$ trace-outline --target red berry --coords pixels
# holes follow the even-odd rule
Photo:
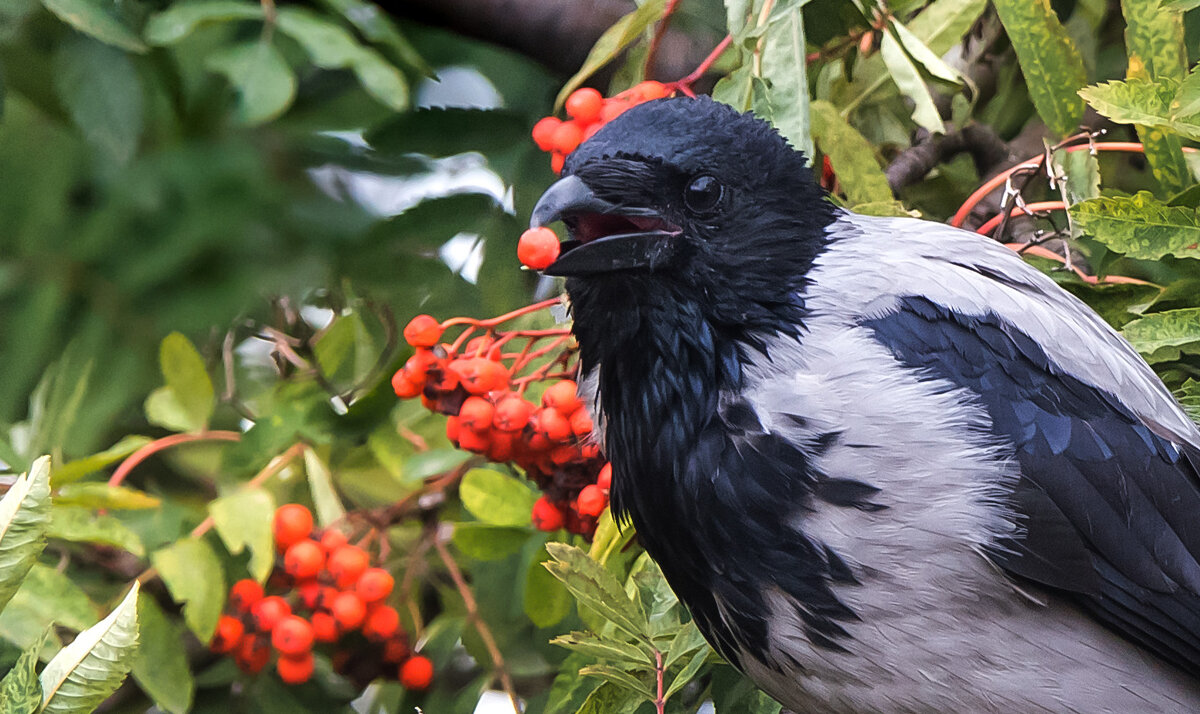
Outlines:
[[[485,453],[491,446],[491,430],[480,432],[469,429],[460,429],[458,443],[459,447],[473,453]]]
[[[596,484],[598,486],[603,490],[607,491],[611,489],[612,468],[611,463],[605,463],[598,473]]]
[[[224,615],[219,618],[210,646],[212,651],[220,653],[227,653],[232,651],[239,643],[245,632],[244,624],[239,619]]]
[[[579,124],[573,121],[568,121],[563,123],[555,129],[552,140],[553,149],[557,152],[563,154],[568,154],[576,149],[581,142],[583,137],[583,129]]]
[[[573,414],[583,404],[577,394],[577,384],[571,380],[564,379],[557,382],[547,389],[542,396],[542,402],[544,406],[554,408],[566,416]]]
[[[282,620],[291,614],[291,609],[286,600],[278,596],[270,596],[262,599],[251,609],[258,631],[269,632]]]
[[[576,509],[581,515],[597,517],[603,512],[608,503],[608,498],[600,487],[595,484],[590,484],[581,489],[576,501]]]
[[[314,632],[310,623],[306,619],[293,615],[281,619],[272,630],[271,641],[274,648],[286,656],[297,656],[311,650],[314,638]]]
[[[230,590],[229,597],[230,604],[236,611],[246,612],[256,603],[263,598],[264,594],[262,586],[254,580],[244,579],[235,583]]]
[[[313,540],[303,540],[288,547],[284,556],[284,571],[298,580],[302,580],[315,577],[320,573],[325,561],[325,555],[320,545]]]
[[[398,612],[392,607],[385,605],[378,605],[371,608],[363,624],[363,634],[369,639],[381,642],[393,636],[399,628],[400,620]]]
[[[515,432],[524,429],[536,408],[533,404],[514,393],[510,393],[501,399],[496,405],[493,417],[493,426],[498,430],[509,432]]]
[[[411,382],[423,386],[427,380],[430,370],[438,367],[440,361],[430,348],[417,348],[414,353],[406,362],[402,370]]]
[[[551,167],[553,172],[557,174],[561,173],[565,164],[565,155],[556,152],[552,154],[551,161]]]
[[[340,630],[345,631],[354,630],[361,626],[366,615],[366,607],[361,598],[352,592],[342,592],[337,595],[329,605],[329,609]]]
[[[536,270],[542,270],[549,266],[558,258],[561,248],[558,237],[551,229],[544,227],[537,227],[525,231],[520,237],[517,250],[518,258],[523,265]]]
[[[494,405],[483,397],[473,396],[465,399],[458,416],[460,425],[477,432],[485,431],[491,428],[495,409]]]
[[[276,671],[282,681],[288,684],[300,684],[309,680],[314,670],[314,658],[311,652],[306,652],[295,657],[281,656],[276,663]]]
[[[581,454],[579,448],[573,444],[564,444],[553,448],[550,452],[550,459],[553,464],[560,466],[575,462],[580,460]]]
[[[601,121],[606,123],[612,120],[631,107],[630,102],[617,99],[611,99],[606,101],[601,111]]]
[[[383,658],[386,662],[397,663],[405,659],[411,653],[406,636],[401,632],[387,641],[384,646]]]
[[[647,80],[640,83],[633,88],[634,95],[641,101],[648,101],[664,97],[670,93],[668,88],[663,84],[659,82],[651,80]]]
[[[235,662],[243,671],[253,674],[260,672],[270,660],[271,652],[266,639],[252,634],[246,634],[239,643],[234,654]]]
[[[339,633],[338,625],[333,615],[323,612],[312,613],[311,622],[315,641],[327,643],[334,642],[338,639]]]
[[[576,437],[584,437],[591,433],[594,427],[592,420],[584,409],[577,409],[571,416],[569,420],[572,432]]]
[[[277,509],[274,519],[274,534],[277,547],[282,550],[308,537],[313,527],[313,518],[309,509],[299,504],[285,504]]]
[[[489,445],[486,452],[488,459],[494,462],[501,463],[509,461],[513,459],[516,453],[515,446],[518,439],[518,434],[493,430],[489,432]]]
[[[399,672],[399,678],[401,683],[406,689],[420,691],[427,689],[432,681],[434,671],[432,662],[424,656],[418,655],[410,658],[401,665]]]
[[[600,92],[592,88],[583,88],[575,91],[568,97],[565,103],[565,107],[567,114],[585,124],[589,124],[599,119],[604,99]]]
[[[423,389],[423,385],[413,382],[404,370],[400,369],[392,377],[391,384],[396,395],[402,399],[409,399],[422,394]]]
[[[456,416],[447,417],[446,426],[446,435],[449,440],[457,446],[461,430],[461,426],[459,420]]]
[[[436,345],[441,336],[443,329],[436,319],[428,315],[417,315],[404,328],[403,333],[405,340],[414,347],[430,348]]]
[[[332,528],[325,531],[321,536],[320,541],[320,545],[327,554],[348,543],[348,537],[342,532]]]
[[[564,415],[553,407],[547,407],[537,412],[537,431],[543,434],[550,442],[559,442],[564,441],[570,437],[572,433],[570,423]]]
[[[355,591],[364,602],[371,603],[382,601],[392,592],[394,585],[394,578],[386,571],[380,568],[368,568],[359,578],[355,586]]]
[[[347,545],[338,548],[329,555],[326,566],[327,570],[334,579],[338,587],[344,589],[352,586],[369,566],[369,557],[366,552],[357,546]]]
[[[544,531],[554,531],[560,529],[564,523],[564,513],[543,495],[534,504],[531,515],[533,524],[537,529]]]
[[[472,395],[482,395],[494,391],[506,389],[509,382],[509,375],[507,369],[501,364],[485,358],[467,358],[454,360],[447,368],[457,374],[464,389]]]
[[[540,150],[545,151],[550,151],[553,147],[553,138],[556,130],[563,122],[555,117],[549,116],[543,118],[536,123],[532,130],[532,138]]]

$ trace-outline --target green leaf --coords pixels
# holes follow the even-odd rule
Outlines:
[[[527,140],[529,127],[525,117],[510,111],[460,108],[423,108],[401,114],[367,133],[366,137],[369,144],[381,153],[390,154],[417,153],[433,157],[443,157],[470,151],[477,151],[488,154],[510,148],[515,142]]]
[[[534,556],[526,575],[523,600],[524,611],[536,627],[543,628],[555,625],[570,613],[572,601],[570,594],[564,586],[540,564],[550,555],[543,547],[540,552]]]
[[[302,46],[316,65],[325,69],[349,69],[354,71],[363,87],[371,96],[395,111],[406,109],[409,101],[408,84],[403,75],[376,51],[361,44],[344,28],[308,10],[294,7],[284,7],[277,12],[277,26],[280,31],[290,36]]]
[[[796,148],[804,152],[810,159],[813,155],[813,144],[809,124],[809,87],[807,75],[806,40],[802,8],[806,2],[794,2],[776,8],[765,31],[761,56],[761,75],[769,84],[772,105],[777,108],[770,119],[778,131]]]
[[[138,435],[127,435],[115,444],[107,449],[89,456],[71,461],[55,468],[51,474],[51,483],[56,487],[76,481],[125,458],[152,441],[149,437]]]
[[[813,134],[819,148],[830,160],[851,205],[894,200],[886,176],[874,159],[874,150],[866,139],[844,120],[833,105],[823,99],[812,103],[811,111]]]
[[[727,104],[742,112],[749,111],[753,106],[755,76],[750,65],[742,65],[718,81],[714,87],[712,94],[714,100]]]
[[[324,4],[336,10],[347,20],[368,40],[391,50],[393,55],[415,72],[431,79],[436,79],[435,73],[408,40],[400,31],[395,22],[376,4],[351,0],[323,0]]]
[[[641,680],[619,667],[601,664],[587,665],[579,670],[580,675],[596,677],[636,693],[647,699],[653,701],[655,694],[648,683]]]
[[[185,636],[183,628],[165,615],[152,596],[139,597],[137,609],[139,632],[139,644],[132,663],[132,675],[138,685],[154,702],[158,708],[172,714],[184,714],[191,709],[195,685],[184,646]]]
[[[950,84],[960,85],[964,82],[962,75],[957,71],[948,65],[905,25],[893,18],[889,25],[906,52],[932,76]]]
[[[644,650],[635,645],[618,639],[606,638],[591,632],[576,631],[551,639],[551,644],[558,645],[592,658],[598,660],[624,663],[645,671],[653,671],[655,660],[652,650]]]
[[[137,148],[143,126],[143,98],[142,87],[134,64],[123,51],[90,39],[78,36],[62,44],[54,57],[54,84],[57,95],[78,128],[86,138],[109,158],[123,164],[131,159]]]
[[[669,646],[663,664],[664,668],[668,669],[683,657],[699,649],[704,648],[706,657],[708,652],[707,642],[696,625],[694,620],[690,620],[681,627]]]
[[[110,486],[106,483],[82,482],[66,485],[59,489],[55,495],[55,504],[60,505],[72,505],[97,509],[132,510],[141,510],[161,507],[161,499],[136,489],[122,486]]]
[[[691,655],[687,663],[671,682],[664,693],[664,699],[668,699],[676,693],[693,679],[706,662],[709,652],[707,648],[704,648]]]
[[[1182,81],[1169,106],[1170,116],[1175,117],[1189,116],[1200,112],[1200,64],[1198,64]]]
[[[1071,208],[1071,216],[1080,226],[1082,230],[1114,251],[1139,259],[1156,260],[1168,255],[1179,257],[1200,257],[1200,213],[1193,209],[1169,206],[1157,200],[1149,192],[1143,191],[1131,197],[1098,198],[1082,202]]]
[[[243,489],[233,494],[217,499],[209,503],[209,511],[218,534],[231,554],[236,555],[249,548],[250,555],[248,571],[259,582],[263,582],[270,573],[275,561],[275,552],[272,528],[275,501],[269,493],[261,489]]]
[[[118,606],[105,619],[78,635],[72,643],[64,648],[47,664],[40,677],[43,693],[43,713],[48,714],[77,714],[89,711],[109,696],[123,681],[131,666],[138,639],[137,604],[139,587],[136,580],[129,592]]]
[[[60,19],[81,32],[105,43],[127,51],[142,53],[148,50],[135,33],[113,15],[108,9],[108,5],[100,0],[43,0],[43,4]]]
[[[199,2],[193,2],[174,4],[151,17],[144,28],[144,37],[150,45],[165,46],[174,44],[185,38],[201,25],[208,23],[242,20],[259,20],[263,19],[262,6],[256,3],[231,0],[206,0]]]
[[[630,44],[636,40],[653,24],[661,17],[665,9],[665,0],[647,0],[635,10],[622,17],[602,34],[594,44],[580,69],[570,78],[557,95],[554,106],[556,110],[561,107],[572,92],[581,86],[586,79],[612,60]]]
[[[649,640],[649,625],[639,603],[629,598],[613,574],[578,548],[561,543],[550,542],[545,545],[553,561],[545,563],[545,567],[566,586],[580,604],[590,608],[628,634],[648,644]]]
[[[94,624],[98,617],[97,609],[82,589],[67,575],[39,562],[28,573],[0,619],[5,624],[1,629],[7,638],[16,631],[18,636],[11,639],[19,644],[27,645],[46,627],[53,622],[80,632]],[[12,630],[13,619],[22,619],[25,629]]]
[[[46,533],[48,537],[73,542],[107,545],[121,548],[138,557],[144,556],[145,549],[138,535],[120,520],[113,516],[100,514],[89,508],[70,507],[56,504],[51,511],[52,517]]]
[[[995,0],[994,5],[1017,55],[1030,97],[1047,127],[1059,137],[1076,131],[1085,107],[1076,92],[1086,84],[1087,76],[1081,57],[1065,29],[1052,9],[1049,0]]]
[[[325,527],[344,519],[346,511],[334,487],[332,475],[328,467],[321,458],[312,448],[304,449],[304,461],[310,490],[314,505],[318,524]]]
[[[1169,82],[1157,83],[1145,78],[1132,78],[1125,81],[1115,81],[1089,86],[1079,90],[1079,95],[1100,113],[1118,123],[1130,123],[1151,126],[1170,126],[1169,107],[1178,86]]]
[[[1121,333],[1142,355],[1149,355],[1163,347],[1178,347],[1200,342],[1200,308],[1184,308],[1147,315],[1126,325]]]
[[[462,553],[476,560],[489,561],[505,558],[518,552],[530,539],[530,530],[526,527],[496,526],[480,523],[464,522],[466,523],[455,523],[452,539],[454,544]]]
[[[1129,59],[1128,76],[1155,79],[1167,78],[1182,81],[1187,70],[1187,52],[1182,14],[1162,11],[1161,0],[1121,0],[1121,7],[1125,22],[1125,46]]]
[[[151,561],[176,602],[182,603],[184,618],[189,627],[202,642],[208,642],[211,638],[225,601],[225,580],[220,561],[207,542],[193,538],[185,538],[154,552],[151,556]]]
[[[206,59],[207,69],[225,76],[238,92],[239,97],[237,112],[240,120],[250,125],[260,124],[280,116],[292,103],[296,90],[296,79],[291,69],[276,48],[268,42],[254,41],[228,46],[210,53]]]
[[[18,477],[0,501],[0,609],[1,611],[17,591],[44,548],[46,527],[50,519],[51,502],[49,481],[50,457],[44,456],[35,461],[29,472]]]
[[[716,665],[712,672],[710,693],[714,704],[716,714],[781,714],[781,705],[762,692],[747,678],[728,665]]]
[[[39,641],[24,650],[13,667],[0,682],[0,714],[36,714],[42,704],[42,693],[41,684],[36,671],[40,653],[53,630],[46,629]]]
[[[174,395],[198,431],[206,427],[215,407],[215,391],[203,358],[188,338],[177,331],[164,338],[160,346],[160,365],[167,387]]]
[[[476,468],[467,472],[460,485],[459,494],[465,508],[481,522],[498,526],[529,526],[532,507],[538,496],[527,484],[513,477],[488,468]]]
[[[605,682],[591,692],[581,707],[577,710],[576,714],[633,714],[646,699],[642,693],[622,687],[612,682]]]
[[[911,118],[919,125],[933,133],[944,133],[945,129],[928,87],[915,65],[896,38],[891,33],[885,32],[882,37],[880,53],[884,63],[901,92],[915,103]]]
[[[1179,12],[1185,12],[1200,7],[1200,0],[1168,0],[1161,5],[1164,10]]]

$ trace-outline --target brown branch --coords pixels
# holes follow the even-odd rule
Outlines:
[[[937,166],[963,153],[971,155],[980,176],[989,175],[996,166],[1014,161],[1015,157],[1000,137],[989,127],[979,124],[970,124],[961,130],[944,135],[928,135],[921,141],[897,155],[885,172],[893,193],[919,182]]]
[[[502,655],[488,626],[479,615],[477,604],[469,587],[465,580],[461,571],[440,537],[434,537],[434,544],[442,561],[455,584],[463,600],[467,613],[467,618],[476,629],[482,639],[492,661],[494,669],[503,689],[509,698],[515,711],[520,712],[521,708],[513,684]]]

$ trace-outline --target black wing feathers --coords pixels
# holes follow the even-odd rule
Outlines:
[[[1016,538],[998,544],[992,558],[1011,573],[1073,594],[1102,621],[1184,669],[1200,674],[1200,490],[1190,447],[1173,443],[1155,434],[1113,395],[1092,387],[1065,373],[1026,335],[1001,318],[966,316],[920,298],[906,298],[897,313],[864,322],[901,362],[974,393],[991,418],[993,433],[1012,446],[1022,474],[1010,497],[1022,531]]]

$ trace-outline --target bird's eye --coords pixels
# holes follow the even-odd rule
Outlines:
[[[689,210],[695,213],[707,213],[713,210],[720,202],[723,195],[723,187],[714,177],[707,175],[699,175],[692,179],[684,192],[684,203]]]

